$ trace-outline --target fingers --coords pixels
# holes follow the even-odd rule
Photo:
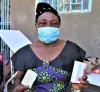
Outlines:
[[[23,92],[30,92],[30,90],[28,89]]]
[[[88,87],[89,85],[85,83],[74,83],[73,82],[72,87],[77,90],[83,89]]]
[[[72,83],[72,87],[77,90],[80,89],[79,83]]]
[[[24,91],[28,92],[30,91],[25,91],[29,89],[29,87],[27,86],[19,85],[15,87],[13,91],[14,92],[24,92]]]
[[[86,78],[84,82],[84,80],[80,81],[80,88],[82,89],[83,88],[87,88],[89,86],[89,82],[87,80],[86,82]]]
[[[88,78],[87,75],[84,75],[82,78],[82,80],[80,80],[80,84],[85,85],[89,85],[89,81],[88,83],[87,78]]]
[[[89,82],[87,80],[87,76],[85,74],[82,78],[82,80],[80,80],[80,83],[72,83],[72,87],[75,89],[79,90],[80,89],[87,88],[89,86]]]
[[[83,89],[88,88],[88,85],[81,84],[80,86],[79,84],[80,89]]]
[[[22,85],[21,85],[17,86],[20,87],[18,88],[22,90],[26,90],[30,87]]]
[[[86,76],[88,75],[84,75],[82,78],[83,81],[86,81],[88,77]]]

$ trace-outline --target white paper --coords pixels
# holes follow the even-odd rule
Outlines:
[[[80,83],[80,81],[82,78],[84,74],[86,69],[86,65],[88,64],[80,62],[79,61],[75,61],[72,73],[71,80],[72,83]]]
[[[5,43],[6,43],[13,53],[14,53],[20,49],[21,48],[28,44],[31,44],[31,42],[21,31],[15,30],[0,30],[0,36]]]
[[[88,74],[88,79],[86,79],[90,82],[89,83],[100,87],[100,74],[99,74],[92,73]]]
[[[36,79],[37,75],[37,73],[29,69],[28,69],[21,83],[22,84],[28,86],[30,87],[28,88],[31,88],[33,84]]]

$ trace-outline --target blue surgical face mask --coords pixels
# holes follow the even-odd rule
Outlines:
[[[59,28],[53,27],[40,27],[39,29],[38,27],[38,32],[39,40],[45,43],[51,43],[57,40],[59,36],[60,32]]]

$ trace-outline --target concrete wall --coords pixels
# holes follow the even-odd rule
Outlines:
[[[34,23],[34,13],[35,15],[34,11],[35,13],[34,8],[35,4],[34,1],[36,0],[11,0],[10,9],[10,15],[11,29],[16,30],[21,30],[28,38],[32,40],[36,38],[35,35],[33,37],[33,35],[35,31],[33,31],[35,27],[33,26],[35,26]]]
[[[87,54],[87,56],[100,57],[100,15],[100,0],[93,0],[92,11],[91,13],[86,13],[84,14],[80,13],[72,14],[61,14],[62,21],[61,30],[61,38],[67,40],[67,39],[73,41],[79,45],[84,49],[86,50]],[[11,0],[11,8],[10,12],[11,16],[10,18],[11,22],[11,29],[17,29],[22,31],[30,40],[34,40],[37,39],[34,23],[35,18],[34,20],[35,13],[34,8],[35,10],[35,0]]]

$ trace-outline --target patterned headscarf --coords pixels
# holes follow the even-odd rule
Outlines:
[[[50,5],[47,3],[42,2],[38,3],[36,10],[36,20],[35,20],[37,24],[37,20],[39,16],[45,12],[50,12],[54,14],[58,17],[60,23],[61,21],[61,19],[58,12]]]

